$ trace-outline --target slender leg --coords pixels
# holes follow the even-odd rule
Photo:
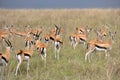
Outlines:
[[[19,61],[18,60],[18,65],[17,66],[15,75],[17,76],[17,73],[19,68],[21,64],[21,57]]]
[[[105,50],[105,54],[108,59],[110,55],[109,54],[108,50]]]
[[[79,42],[75,42],[75,44],[73,46],[74,50],[75,49],[78,43]]]
[[[85,60],[86,62],[88,57],[89,61],[90,63],[90,56],[89,58],[90,54],[95,50],[93,49],[94,50],[90,50],[86,53],[85,58]]]
[[[29,60],[28,58],[27,67],[27,75],[28,77],[28,72],[30,68],[29,67]]]
[[[1,69],[0,76],[1,74],[0,79],[1,80],[3,80],[4,76],[4,73],[3,66],[4,68],[3,64],[3,62],[1,67],[0,65]]]
[[[57,50],[55,46],[55,60],[57,57]]]
[[[44,64],[46,68],[46,51],[44,54]]]
[[[57,51],[57,58],[59,61],[59,57],[60,47]]]
[[[43,61],[44,59],[43,54],[41,54],[41,57]]]
[[[2,80],[2,67],[0,62],[0,80]]]
[[[18,70],[21,75],[21,70],[19,66]]]

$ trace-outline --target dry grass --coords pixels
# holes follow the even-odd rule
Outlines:
[[[54,27],[54,24],[56,24],[64,29],[63,38],[64,44],[61,50],[60,55],[60,60],[58,61],[57,62],[54,58],[54,49],[53,47],[49,47],[47,51],[47,67],[45,68],[42,63],[40,56],[39,57],[35,51],[34,54],[32,58],[31,57],[30,72],[29,71],[30,76],[26,78],[26,66],[24,62],[21,66],[22,74],[16,77],[14,75],[17,64],[17,62],[15,58],[15,54],[13,51],[11,59],[7,68],[7,75],[4,77],[7,77],[7,80],[109,80],[107,79],[114,80],[119,80],[120,72],[118,72],[120,64],[120,57],[119,59],[120,53],[120,40],[119,42],[120,36],[119,34],[120,30],[120,26],[119,28],[120,22],[120,9],[56,9],[52,10],[48,9],[44,10],[23,10],[25,9],[17,10],[12,10],[0,9],[0,26],[3,27],[6,25],[10,25],[12,24],[16,27],[22,29],[20,30],[24,30],[24,26],[29,24],[33,27],[42,27],[43,31],[42,35],[44,35],[50,29]],[[93,30],[90,34],[89,40],[93,39],[95,37],[94,30],[97,28],[102,28],[104,24],[108,24],[110,28],[108,29],[111,31],[117,31],[117,34],[115,38],[115,44],[113,45],[113,49],[110,51],[111,59],[108,63],[108,61],[105,57],[103,52],[97,52],[102,54],[99,55],[101,56],[95,55],[93,56],[92,61],[91,63],[85,62],[84,57],[87,50],[83,47],[82,48],[82,44],[77,46],[76,50],[73,50],[72,47],[69,47],[70,45],[68,37],[74,31],[75,27],[84,26],[88,25],[89,26],[94,29]],[[23,47],[24,45],[23,38],[21,38],[15,37],[15,41],[14,48],[15,50],[19,48],[25,48]],[[110,37],[108,36],[107,40]],[[109,72],[108,76],[107,72]]]

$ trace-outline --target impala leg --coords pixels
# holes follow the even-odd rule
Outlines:
[[[27,75],[28,77],[29,68],[30,70],[29,66],[29,62],[30,60],[28,58],[27,67]]]
[[[18,63],[16,70],[15,76],[16,75],[17,77],[17,73],[22,61],[21,62],[21,58],[19,58]]]
[[[73,46],[74,50],[75,49],[78,43],[79,42],[75,42],[75,44]]]
[[[44,56],[44,63],[46,67],[46,53]]]
[[[47,56],[46,52],[46,48],[44,48],[44,63],[46,67],[46,56]]]
[[[93,49],[91,50],[90,50],[86,53],[85,58],[85,60],[86,62],[88,58],[89,62],[90,62],[90,54],[95,50]]]
[[[41,54],[42,62],[44,59],[43,54]]]
[[[110,56],[108,50],[105,50],[105,54],[107,58],[108,57]]]
[[[57,48],[55,46],[55,60],[57,57]]]
[[[0,62],[0,80],[2,80],[2,67]]]
[[[60,47],[57,51],[57,58],[59,61],[59,57]]]

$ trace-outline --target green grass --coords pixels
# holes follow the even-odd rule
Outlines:
[[[7,68],[7,75],[4,76],[9,80],[108,80],[109,76],[111,80],[118,80],[118,76],[116,72],[116,71],[119,67],[120,63],[119,52],[120,54],[120,34],[119,36],[120,29],[119,24],[120,26],[120,9],[62,9],[48,10],[50,9],[44,10],[12,10],[0,9],[0,26],[11,25],[12,23],[15,27],[20,28],[21,32],[22,31],[24,30],[24,26],[30,24],[33,28],[36,27],[42,27],[43,31],[42,36],[47,33],[46,28],[48,32],[51,28],[54,28],[54,24],[56,24],[64,29],[63,37],[63,41],[64,43],[61,49],[60,54],[60,60],[56,60],[54,57],[54,47],[52,46],[47,48],[47,63],[46,67],[44,66],[40,56],[38,55],[36,51],[34,53],[30,61],[30,66],[29,77],[26,76],[26,65],[24,61],[22,65],[21,66],[21,74],[18,74],[18,76],[15,76],[15,70],[17,65],[17,61],[15,57],[15,52],[13,52],[11,56],[11,58]],[[84,58],[87,51],[86,47],[82,47],[84,46],[82,44],[78,45],[77,46],[75,50],[70,46],[69,39],[69,35],[74,32],[76,26],[77,27],[89,25],[92,29],[89,36],[90,36],[88,41],[89,41],[95,38],[94,30],[98,28],[102,28],[105,24],[109,24],[109,30],[112,31],[117,31],[117,33],[115,37],[115,42],[113,46],[113,48],[110,52],[111,58],[112,58],[111,63],[110,61],[108,65],[108,61],[105,57],[104,52],[96,52],[101,54],[99,54],[93,55],[91,62],[92,63],[86,62],[85,62]],[[13,43],[15,51],[20,48],[24,50],[24,43],[23,38],[19,38],[15,36],[15,43]],[[107,70],[112,71],[111,76],[109,75],[107,78]],[[109,69],[109,68],[113,67],[113,70]],[[109,36],[107,36],[107,41],[109,38]]]

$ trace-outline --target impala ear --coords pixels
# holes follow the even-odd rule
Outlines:
[[[76,30],[78,30],[78,27],[76,27]]]

